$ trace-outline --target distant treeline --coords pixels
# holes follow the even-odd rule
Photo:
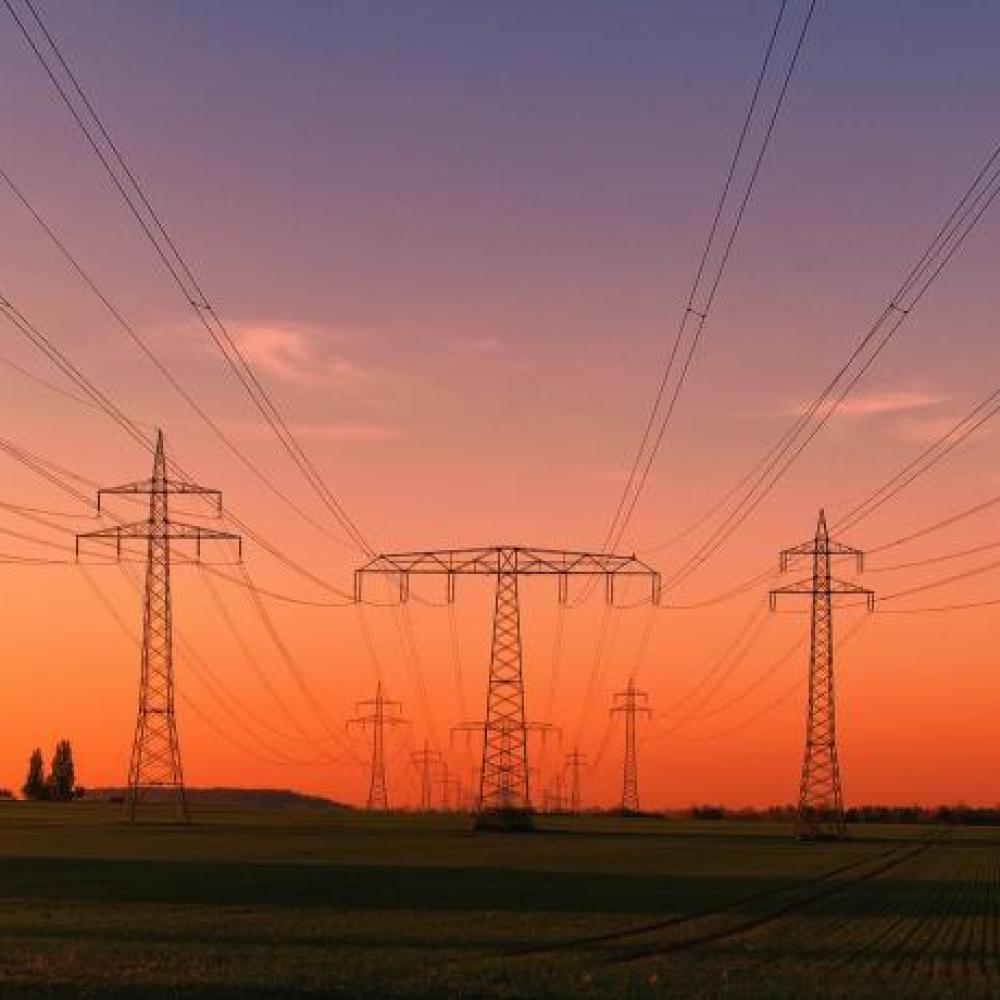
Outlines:
[[[867,805],[844,810],[847,823],[947,824],[968,825],[1000,825],[1000,805],[992,807],[973,807],[958,803],[958,805],[928,807],[916,805],[905,806]],[[683,818],[710,820],[719,819],[744,819],[750,821],[793,821],[796,814],[796,808],[790,805],[769,807],[762,809],[743,808],[734,809],[713,805],[702,805],[670,814]]]

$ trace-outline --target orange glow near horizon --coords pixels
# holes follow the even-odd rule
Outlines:
[[[718,18],[696,3],[666,23],[661,12],[540,14],[537,38],[507,11],[428,24],[399,9],[391,26],[355,10],[356,32],[331,30],[324,4],[294,24],[276,8],[223,26],[205,9],[205,47],[191,43],[168,10],[52,4],[52,20],[193,261],[225,321],[308,453],[379,552],[500,544],[599,549],[653,397],[761,50],[764,18],[749,9]],[[928,12],[913,12],[909,49],[884,51],[886,12],[829,10],[817,26],[660,457],[622,546],[671,576],[716,523],[702,518],[773,444],[848,353],[983,160],[995,116],[995,11],[978,11],[940,37]],[[818,508],[842,515],[996,387],[999,217],[991,214],[911,320],[774,492],[722,549],[651,610],[634,588],[607,611],[601,590],[561,611],[553,579],[525,582],[522,602],[527,716],[559,726],[562,739],[532,744],[537,802],[568,751],[586,752],[585,802],[610,807],[621,793],[622,728],[608,710],[631,676],[649,696],[654,718],[640,723],[640,797],[644,808],[791,803],[796,796],[805,725],[806,605],[766,611],[768,582],[730,595],[814,532]],[[408,755],[427,738],[468,786],[479,756],[475,742],[450,730],[484,715],[493,595],[489,580],[460,580],[455,608],[444,607],[442,581],[416,581],[405,613],[388,587],[361,609],[322,584],[349,596],[360,553],[301,518],[248,471],[170,388],[72,272],[15,198],[0,190],[0,289],[143,428],[163,427],[169,454],[311,578],[246,538],[244,559],[283,644],[275,644],[232,566],[174,565],[179,731],[188,784],[285,787],[361,804],[367,790],[367,740],[344,725],[380,678],[411,724],[389,735],[389,802],[413,806],[420,790]],[[837,723],[847,803],[996,804],[1000,766],[995,608],[934,609],[997,599],[1000,567],[939,587],[919,588],[991,562],[995,526],[999,506],[896,548],[885,544],[999,493],[995,426],[989,425],[842,540],[873,552],[861,581],[885,599],[871,617],[850,606],[836,614]],[[137,705],[141,551],[122,566],[73,563],[73,533],[95,526],[87,506],[1,453],[0,514],[0,785],[20,789],[32,749],[70,738],[84,786],[122,785]],[[334,536],[338,530],[262,422],[171,285],[16,38],[0,38],[10,83],[0,101],[12,138],[3,163],[165,364],[273,484]],[[5,324],[0,345],[0,437],[67,468],[81,493],[149,476],[149,458]],[[205,559],[232,564],[225,546]]]

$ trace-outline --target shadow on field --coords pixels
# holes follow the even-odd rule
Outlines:
[[[795,883],[797,879],[763,876],[672,875],[663,877],[589,872],[545,872],[483,867],[433,867],[364,865],[232,863],[171,861],[13,858],[0,859],[0,882],[3,899],[67,903],[178,904],[235,906],[320,907],[329,910],[379,910],[557,912],[691,913],[734,902],[736,912],[755,913],[759,904],[753,898]],[[882,884],[878,895],[848,893],[820,901],[809,907],[812,914],[862,914],[888,892],[914,916],[960,888],[963,908],[970,913],[986,913],[992,903],[987,884],[966,884],[954,887],[930,881],[897,878]]]

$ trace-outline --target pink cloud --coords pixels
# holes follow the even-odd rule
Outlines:
[[[305,385],[357,377],[364,373],[358,365],[328,350],[320,334],[290,325],[237,326],[234,338],[241,352],[254,369],[280,380]]]

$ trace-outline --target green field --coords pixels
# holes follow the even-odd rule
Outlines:
[[[176,995],[565,996],[1000,996],[1000,828],[858,827],[849,843],[799,845],[779,825],[590,818],[549,821],[537,835],[473,834],[462,818],[259,812],[201,813],[189,828],[158,822],[128,827],[110,806],[8,804],[0,808],[0,936],[0,995]]]

